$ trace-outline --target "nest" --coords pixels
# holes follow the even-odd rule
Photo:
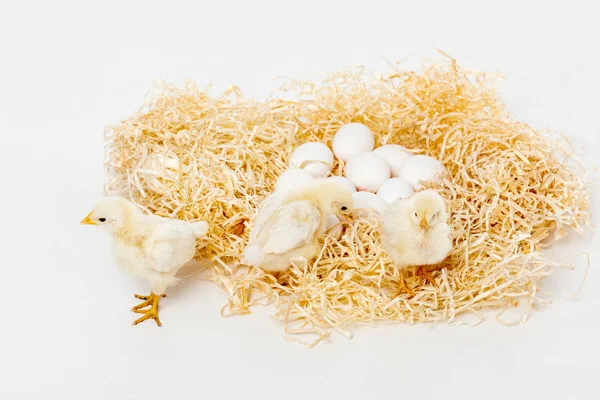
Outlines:
[[[212,261],[211,279],[230,293],[223,315],[245,314],[253,304],[275,303],[275,317],[283,321],[287,338],[299,340],[298,335],[315,334],[302,342],[311,347],[335,330],[349,337],[351,324],[379,321],[416,322],[454,320],[462,313],[476,313],[484,307],[509,308],[523,298],[530,308],[540,304],[539,281],[561,265],[543,256],[542,249],[571,230],[581,233],[588,219],[589,197],[585,181],[568,167],[569,151],[558,140],[510,117],[496,92],[497,77],[460,68],[452,58],[424,65],[421,72],[394,69],[391,73],[377,76],[360,69],[336,73],[319,84],[289,80],[281,89],[291,101],[275,97],[265,102],[244,99],[239,89],[233,86],[217,99],[191,81],[180,87],[158,82],[139,111],[121,123],[107,128],[108,193],[126,195],[148,211],[166,217],[188,220],[207,220],[210,224],[209,238],[197,254]],[[272,192],[277,177],[286,169],[293,148],[308,141],[320,141],[330,145],[335,131],[348,122],[364,122],[376,135],[376,146],[390,143],[399,144],[441,160],[450,176],[435,188],[448,200],[455,245],[449,257],[432,272],[433,282],[423,284],[409,271],[407,283],[417,295],[396,295],[399,276],[382,250],[378,217],[362,213],[346,228],[342,237],[324,236],[322,249],[316,260],[296,263],[278,279],[263,271],[239,265],[259,203]],[[332,174],[342,175],[341,165],[335,165]]]

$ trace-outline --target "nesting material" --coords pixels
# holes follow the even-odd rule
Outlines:
[[[167,217],[210,222],[208,243],[198,253],[214,262],[212,280],[230,292],[230,300],[223,310],[224,315],[248,313],[253,304],[275,303],[275,317],[283,321],[287,337],[312,346],[336,330],[350,337],[349,327],[356,322],[393,321],[403,322],[454,321],[461,313],[477,313],[482,307],[512,307],[520,297],[532,308],[539,304],[539,281],[561,265],[544,257],[540,250],[570,230],[581,233],[588,218],[589,196],[583,179],[570,170],[563,149],[551,137],[511,118],[497,95],[495,78],[484,73],[463,70],[452,59],[425,65],[422,72],[397,70],[379,77],[361,71],[338,72],[320,84],[290,81],[283,89],[297,94],[297,101],[273,99],[263,103],[244,99],[238,88],[232,88],[219,98],[213,98],[193,82],[180,87],[158,83],[141,109],[126,120],[107,129],[108,194],[124,194],[149,211]],[[238,264],[259,204],[273,189],[278,176],[286,170],[292,150],[305,142],[318,141],[331,146],[332,137],[344,123],[361,122],[375,133],[375,146],[398,143],[442,161],[449,175],[434,187],[448,200],[449,221],[455,233],[453,252],[432,274],[436,285],[419,285],[417,277],[408,272],[407,283],[417,295],[396,297],[399,274],[389,263],[381,245],[377,214],[360,212],[338,241],[334,236],[323,237],[323,247],[315,262],[299,262],[278,279],[259,270],[244,268]],[[342,166],[335,164],[331,174],[343,175]]]

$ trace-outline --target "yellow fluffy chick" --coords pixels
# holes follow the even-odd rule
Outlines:
[[[250,236],[249,243],[244,252],[244,262],[250,266],[259,267],[266,271],[275,273],[287,270],[290,266],[293,259],[302,257],[309,261],[315,257],[319,249],[318,239],[327,229],[327,216],[333,214],[344,220],[353,208],[353,201],[351,193],[348,188],[338,182],[320,179],[307,184],[292,192],[285,194],[275,194],[266,199],[260,208]]]
[[[447,223],[447,215],[444,202],[441,196],[433,190],[424,190],[407,199],[398,199],[387,206],[382,219],[382,240],[384,248],[392,261],[401,272],[401,278],[399,288],[399,293],[403,288],[411,295],[415,294],[405,283],[402,270],[411,266],[421,266],[437,264],[446,258],[452,248],[452,242],[450,236],[451,230]]]
[[[165,297],[164,290],[177,282],[176,273],[182,266],[194,257],[197,239],[205,236],[208,231],[208,224],[204,222],[188,222],[163,218],[158,216],[144,214],[134,204],[123,198],[114,197],[102,199],[80,223],[100,226],[113,235],[115,252],[118,264],[135,274],[148,279],[151,285],[151,292],[149,296],[134,295],[144,301],[136,306],[131,310],[144,315],[134,322],[135,325],[148,319],[154,319],[158,326],[162,326],[158,316],[158,306],[160,298]]]

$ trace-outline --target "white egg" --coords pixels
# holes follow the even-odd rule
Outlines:
[[[373,152],[384,159],[389,165],[392,173],[392,177],[397,177],[401,166],[407,159],[414,155],[405,147],[398,145],[390,144],[376,148]]]
[[[378,189],[377,194],[381,198],[388,203],[390,203],[398,198],[407,198],[411,196],[414,192],[411,184],[404,180],[399,178],[392,178],[387,181]]]
[[[289,169],[282,173],[279,177],[276,182],[275,187],[275,192],[283,193],[284,192],[288,192],[297,188],[314,180],[313,176],[304,170],[298,169]]]
[[[332,148],[335,155],[339,160],[346,161],[352,156],[359,153],[372,152],[374,147],[374,135],[367,126],[359,123],[350,123],[341,127],[336,133],[333,139]]]
[[[310,142],[301,145],[295,150],[290,158],[290,166],[296,168],[300,168],[306,171],[314,177],[319,178],[326,176],[333,166],[334,160],[333,154],[329,148],[325,144],[318,142]]]
[[[386,206],[386,202],[381,198],[374,194],[369,192],[357,192],[353,194],[354,210],[374,210],[382,216]]]
[[[424,155],[415,155],[407,160],[401,167],[399,177],[409,182],[413,187],[413,189],[417,190],[423,187],[420,183],[423,182],[440,182],[440,178],[446,171],[442,163],[434,158]]]
[[[345,175],[355,186],[358,191],[366,190],[374,193],[383,183],[389,179],[391,174],[390,167],[384,159],[373,153],[361,153],[353,156],[349,159],[345,167]]]
[[[352,182],[349,179],[342,176],[333,176],[326,179],[340,183],[342,184],[346,187],[352,192],[356,192],[356,188]]]

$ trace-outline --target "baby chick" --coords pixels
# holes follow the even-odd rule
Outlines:
[[[450,235],[451,230],[447,223],[447,215],[444,202],[441,196],[433,190],[424,190],[407,199],[398,199],[387,206],[382,219],[382,239],[384,248],[394,264],[400,271],[410,266],[420,266],[436,264],[447,258],[452,246]],[[410,295],[414,296],[414,292],[406,285],[402,271],[399,287],[399,292],[404,288]]]
[[[351,193],[348,188],[338,182],[320,179],[309,183],[294,191],[286,194],[275,194],[266,199],[260,208],[250,236],[249,243],[244,252],[244,262],[250,266],[259,267],[268,272],[281,272],[287,270],[290,266],[292,259],[300,257],[310,260],[314,258],[319,250],[318,239],[327,230],[327,218],[329,214],[334,214],[345,221],[345,216],[349,215],[353,207],[353,201]]]
[[[133,203],[123,198],[114,197],[102,199],[80,223],[100,226],[113,235],[116,261],[131,272],[148,279],[151,285],[151,292],[149,296],[134,295],[143,301],[131,310],[144,315],[132,323],[135,325],[148,319],[154,319],[158,326],[162,326],[158,316],[158,307],[160,298],[165,297],[164,290],[178,281],[175,275],[179,268],[192,259],[195,253],[196,239],[205,236],[208,231],[208,222],[188,222],[163,218],[158,216],[143,214]]]

